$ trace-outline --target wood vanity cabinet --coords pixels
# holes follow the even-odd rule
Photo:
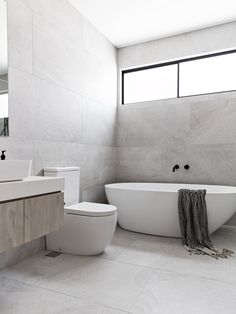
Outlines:
[[[0,252],[24,243],[24,203],[23,199],[18,201],[15,201],[0,203]]]
[[[0,203],[0,252],[1,252],[40,237],[57,230],[63,225],[64,219],[64,195],[60,192],[48,194],[23,199]]]
[[[27,242],[54,231],[58,229],[63,225],[64,217],[64,199],[62,193],[56,193],[54,194],[45,195],[27,199],[24,202],[25,204],[24,208],[25,212],[25,241]]]

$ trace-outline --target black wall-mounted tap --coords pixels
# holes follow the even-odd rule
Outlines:
[[[172,170],[174,172],[180,168],[180,166],[179,165],[175,165]]]
[[[190,169],[190,167],[187,163],[184,167],[185,171],[186,170]]]
[[[0,155],[1,160],[5,160],[6,159],[6,155],[5,154],[6,150],[2,151],[1,157]]]

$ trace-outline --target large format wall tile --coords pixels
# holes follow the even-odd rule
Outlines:
[[[234,174],[236,170],[236,145],[188,145],[180,146],[182,145],[162,152],[162,177],[167,182],[178,182],[210,184],[229,185],[235,185],[235,178]],[[174,173],[172,171],[172,167],[176,164],[180,164],[180,169]],[[190,164],[190,169],[185,171],[184,167],[185,164]]]
[[[115,136],[116,112],[116,108],[106,106],[103,104],[84,98],[83,103],[83,142],[85,143],[97,145],[111,145],[111,146],[115,144]]]
[[[158,182],[160,178],[161,172],[161,152],[160,148],[156,147],[148,147],[150,148],[144,147],[118,147],[117,166],[117,180],[121,182],[124,181],[147,181]]]
[[[87,62],[83,65],[85,66],[83,81],[84,79],[83,91],[83,95],[91,99],[98,101],[103,104],[107,107],[111,107],[115,108],[117,103],[116,96],[116,83],[117,79],[116,64],[115,54],[112,62],[106,61],[106,59],[102,62],[93,58],[91,54],[85,51],[86,56],[88,57]]]
[[[5,150],[6,150],[6,153],[7,159],[14,159],[29,160],[33,160],[33,140],[29,139],[25,139],[13,137],[0,137],[0,151]]]
[[[28,0],[32,9],[36,15],[38,15],[56,28],[58,32],[70,41],[76,43],[82,47],[83,33],[83,16],[73,6],[69,4],[67,0],[62,0],[58,1],[52,0],[43,1],[33,0]]]
[[[8,1],[8,41],[9,63],[10,65],[27,72],[32,73],[32,18],[32,11],[29,6],[27,0],[22,0],[20,1]],[[9,79],[9,84],[13,83]]]
[[[33,138],[33,130],[34,102],[33,98],[34,96],[33,85],[33,81],[34,77],[30,74],[19,70],[13,67],[9,67],[9,114],[10,136],[15,137]]]
[[[80,142],[82,138],[82,97],[51,82],[36,78],[34,78],[33,83],[34,93],[32,101],[34,104],[34,115],[33,120],[34,126],[33,130],[35,139],[74,142]]]
[[[104,184],[114,182],[116,173],[116,149],[112,147],[90,145],[64,142],[56,142],[40,141],[36,140],[34,143],[34,174],[43,174],[42,169],[46,167],[57,166],[80,166],[81,190],[81,196],[83,200],[90,201],[99,201],[104,200]],[[90,195],[92,199],[88,199]]]
[[[186,141],[189,133],[189,126],[190,108],[186,103],[182,104],[177,100],[172,100],[173,104],[169,100],[168,102],[158,101],[136,104],[124,105],[119,107],[118,116],[118,146],[150,146],[174,143],[175,140],[181,140]]]
[[[116,97],[117,93],[117,61],[116,50],[112,44],[106,40],[104,38],[90,22],[85,19],[83,21],[83,45],[88,61],[86,66],[84,92],[87,97],[95,99],[107,106],[111,107],[112,106],[115,108],[117,105],[117,101]],[[101,53],[97,54],[98,49]]]
[[[38,174],[43,175],[42,169],[46,167],[69,166],[79,166],[78,161],[80,151],[79,148],[80,147],[78,143],[60,142],[48,141],[34,140],[34,172],[37,176]]]
[[[14,68],[10,68],[10,77],[15,83],[10,90],[9,98],[10,104],[9,108],[10,114],[10,132],[11,136],[49,140],[75,142],[75,141],[79,142],[82,138],[82,97],[52,82],[47,81],[18,70]]]
[[[191,105],[191,142],[197,144],[219,144],[236,143],[236,122],[235,124],[236,116],[236,93],[232,93],[232,99],[226,99],[228,98],[222,100],[218,98],[213,101],[203,102],[196,102]]]
[[[0,139],[1,149],[6,149],[8,158],[33,160],[33,174],[42,175],[42,169],[48,166],[81,166],[81,200],[101,202],[105,200],[104,183],[115,182],[116,167],[115,138],[117,74],[116,53],[116,48],[94,27],[66,0],[49,0],[45,1],[31,0],[21,0],[17,1],[9,0],[8,4],[9,26],[9,102],[10,124],[10,139]],[[27,252],[27,247],[20,247],[13,256],[10,252],[1,254],[1,259],[6,260],[5,266],[16,261],[15,256],[22,252]]]
[[[129,46],[118,50],[118,62],[119,68],[137,67],[138,66],[171,60],[172,59],[188,57],[192,55],[196,55],[229,48],[234,48],[236,45],[236,39],[234,35],[236,30],[236,22],[224,24],[178,35],[135,45]]]
[[[33,74],[42,78],[48,79],[76,92],[81,94],[83,93],[84,77],[86,65],[86,59],[83,51],[80,45],[72,41],[61,33],[57,28],[39,16],[34,13],[33,26],[34,39],[33,46]]]

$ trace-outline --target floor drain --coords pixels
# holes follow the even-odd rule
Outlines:
[[[45,256],[54,258],[62,254],[63,253],[52,251],[48,253],[45,255]]]

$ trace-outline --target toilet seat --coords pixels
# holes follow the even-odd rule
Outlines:
[[[74,204],[70,206],[67,206],[63,209],[65,210],[65,214],[77,215],[93,217],[102,217],[114,215],[117,211],[116,207],[112,205],[96,203],[88,202],[83,202],[75,204]]]

